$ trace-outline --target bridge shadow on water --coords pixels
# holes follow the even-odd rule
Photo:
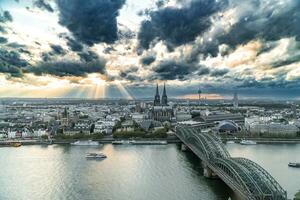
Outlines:
[[[203,180],[201,183],[202,185],[204,181],[207,186],[216,194],[218,200],[226,200],[230,199],[233,200],[237,200],[234,193],[231,188],[226,185],[221,179],[217,178],[205,178],[204,175],[204,170],[202,166],[202,162],[200,158],[191,151],[190,150],[184,151],[181,150],[181,145],[177,145],[177,149],[183,154],[184,154],[184,157],[187,162],[188,167],[194,171],[197,176]]]

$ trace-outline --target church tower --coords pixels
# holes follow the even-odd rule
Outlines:
[[[162,101],[161,99],[162,106],[167,106],[168,104],[168,100],[166,92],[165,82],[164,84],[163,92],[162,97]]]
[[[156,89],[156,94],[154,100],[154,106],[159,106],[160,104],[160,95],[159,94],[158,83]]]

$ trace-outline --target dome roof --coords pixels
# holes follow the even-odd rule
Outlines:
[[[239,130],[239,126],[235,123],[232,121],[222,121],[218,124],[217,128],[218,132],[238,132]]]

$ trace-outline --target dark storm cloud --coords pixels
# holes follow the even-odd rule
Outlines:
[[[10,76],[15,77],[21,77],[22,75],[22,69],[30,65],[26,61],[21,58],[19,53],[15,51],[9,51],[2,49],[0,49],[0,73],[4,73]]]
[[[152,55],[147,55],[149,56],[145,56],[140,59],[140,61],[142,64],[147,66],[148,65],[152,64],[156,59],[156,57]]]
[[[227,69],[217,69],[219,70],[215,70],[210,73],[211,76],[215,77],[219,77],[223,76],[229,72],[229,70]]]
[[[188,75],[189,75],[197,70],[197,68],[194,64],[190,64],[182,62],[178,62],[171,60],[166,60],[168,61],[163,61],[160,63],[153,69],[155,73],[156,78],[157,78],[161,80],[176,80],[174,79],[182,80],[186,79]]]
[[[204,66],[202,66],[198,71],[197,75],[201,76],[206,75],[208,75],[210,73],[210,69]]]
[[[221,9],[227,4],[226,0],[222,1],[212,0],[194,0],[189,5],[182,7],[184,8],[167,7],[150,12],[150,19],[142,22],[140,30],[138,36],[139,42],[141,47],[147,49],[151,43],[156,40],[161,40],[165,41],[167,45],[171,46],[178,46],[190,42],[194,41],[197,36],[200,35],[210,27],[211,23],[210,16]]]
[[[3,11],[2,14],[0,10],[0,22],[4,23],[8,22],[12,22],[13,20],[13,18],[9,11]]]
[[[136,73],[138,71],[138,67],[132,67],[130,68],[120,72],[120,77],[127,80],[132,82],[135,81],[140,81],[142,80],[141,77],[137,76]]]
[[[244,79],[239,79],[237,80],[241,83],[236,87],[239,88],[257,88],[255,89],[262,88],[268,88],[272,89],[285,88],[287,89],[300,88],[300,86],[299,77],[298,79],[290,80],[286,80],[284,76],[279,76],[279,77],[263,79],[259,81],[252,77]]]
[[[238,17],[236,17],[237,23],[235,23],[230,27],[229,31],[225,31],[222,27],[214,27],[221,30],[216,35],[210,36],[213,38],[205,38],[203,42],[195,46],[190,58],[194,60],[198,57],[199,54],[217,56],[219,51],[218,46],[225,43],[229,49],[234,49],[239,45],[243,45],[253,40],[261,39],[263,45],[262,49],[258,53],[258,55],[271,50],[276,46],[275,42],[283,38],[290,37],[295,37],[296,41],[300,41],[300,1],[292,1],[264,0],[266,1],[259,0],[247,1],[232,1],[229,8],[235,8]]]
[[[50,55],[65,55],[66,53],[66,52],[60,45],[56,45],[52,44],[50,46],[52,50],[50,53]]]
[[[43,61],[46,62],[52,61],[51,60],[51,55],[48,54],[50,53],[44,52],[43,52],[41,56]]]
[[[69,37],[67,37],[66,36],[67,44],[70,48],[72,51],[79,52],[83,50],[83,45],[81,44],[77,41]]]
[[[3,43],[1,44],[6,43],[7,43],[8,39],[7,41],[7,38],[3,37],[0,36],[0,44]]]
[[[99,73],[104,74],[105,72],[105,64],[106,64],[104,60],[96,60],[98,61],[88,62],[83,62],[67,61],[63,61],[49,62],[41,63],[34,67],[31,67],[26,70],[27,73],[33,73],[40,76],[41,75],[48,74],[61,77],[67,76],[71,76],[84,77],[88,74],[91,73]]]
[[[91,51],[86,51],[88,52],[82,52],[78,53],[78,57],[79,56],[81,61],[85,62],[89,62],[99,59],[99,57],[95,52]]]
[[[68,28],[75,38],[81,42],[90,46],[96,43],[104,42],[107,43],[114,43],[117,39],[117,34],[118,30],[117,25],[117,16],[119,15],[119,11],[125,2],[125,0],[88,0],[84,1],[80,0],[57,0],[57,4],[60,12],[59,17],[59,23],[64,26]]]
[[[46,0],[35,0],[33,3],[33,5],[43,10],[49,11],[50,12],[54,12],[54,10],[50,4],[46,2],[44,1]]]
[[[254,10],[258,10],[261,12],[254,12],[249,15],[246,19],[241,19],[238,23],[233,26],[228,34],[224,35],[224,37],[220,37],[220,41],[228,44],[234,46],[246,43],[254,39],[259,38],[268,41],[275,41],[280,39],[284,37],[291,37],[295,36],[298,41],[300,40],[300,1],[291,1],[285,6],[281,8],[275,7],[267,10],[263,10],[261,1],[255,1],[252,4]]]

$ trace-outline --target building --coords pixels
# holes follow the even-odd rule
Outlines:
[[[224,121],[232,121],[240,125],[244,125],[245,119],[243,115],[237,113],[237,114],[226,112],[219,112],[213,111],[215,112],[205,111],[207,112],[202,112],[200,118],[206,123],[212,123]]]
[[[163,122],[167,121],[171,121],[171,120],[173,116],[173,108],[168,104],[168,100],[165,83],[163,89],[163,94],[161,100],[160,98],[158,86],[158,84],[157,84],[155,97],[154,98],[154,102],[152,110],[150,114],[152,119],[158,121]]]
[[[233,134],[239,132],[241,129],[237,124],[232,121],[222,121],[217,125],[216,130],[219,134],[224,134],[222,133],[229,134]]]
[[[299,128],[294,124],[290,124],[286,122],[282,122],[281,120],[278,120],[266,117],[254,117],[252,118],[246,118],[245,121],[245,127],[248,132],[252,135],[255,135],[269,137],[296,137],[298,132],[299,132]]]
[[[238,103],[238,95],[236,91],[234,94],[233,102],[233,106],[234,108],[238,108],[239,104]]]

